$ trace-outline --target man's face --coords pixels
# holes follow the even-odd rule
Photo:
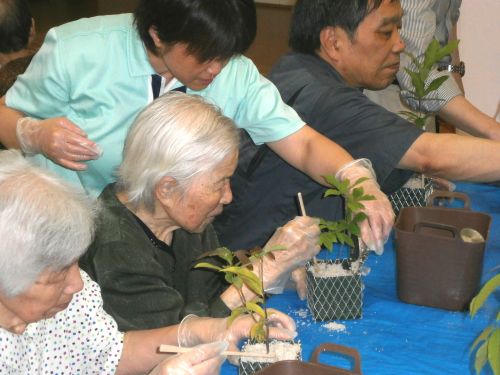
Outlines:
[[[229,60],[216,59],[205,61],[201,61],[195,56],[189,53],[187,44],[183,43],[177,43],[172,45],[168,45],[162,42],[158,36],[156,30],[152,27],[150,30],[150,34],[156,47],[156,53],[147,52],[151,64],[158,74],[163,76],[168,80],[174,77],[187,87],[196,91],[202,90],[207,87],[220,72]]]
[[[348,34],[342,31],[339,36],[343,41],[335,67],[343,77],[349,86],[378,90],[385,88],[393,81],[399,68],[400,54],[404,49],[404,45],[399,33],[403,12],[399,1],[384,0],[380,6],[367,15],[365,19],[360,23],[354,37],[350,40]]]

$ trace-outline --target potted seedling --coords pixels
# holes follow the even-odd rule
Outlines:
[[[441,76],[429,82],[429,75],[437,65],[442,58],[452,53],[458,46],[458,41],[452,41],[441,47],[438,41],[434,39],[427,47],[423,57],[419,58],[408,52],[404,52],[412,61],[412,68],[404,68],[405,72],[410,76],[413,88],[409,93],[408,98],[413,99],[417,102],[417,109],[414,111],[404,111],[398,112],[404,117],[417,126],[421,128],[425,127],[427,119],[435,113],[423,110],[423,103],[430,100],[437,101],[444,100],[437,98],[429,98],[430,94],[438,89],[450,77],[447,75]],[[414,174],[404,186],[388,196],[393,206],[395,213],[398,214],[401,208],[412,206],[424,206],[428,196],[433,192],[433,183],[431,179],[421,174]]]
[[[337,221],[320,220],[320,245],[332,253],[335,244],[339,245],[338,256],[333,260],[314,260],[307,265],[307,299],[309,307],[315,320],[333,320],[356,319],[362,316],[362,267],[367,255],[366,249],[359,246],[358,238],[360,234],[359,224],[366,219],[366,215],[361,211],[364,207],[362,202],[375,199],[373,196],[364,194],[363,188],[359,186],[367,178],[362,178],[356,181],[351,185],[349,180],[339,181],[334,176],[326,176],[325,180],[332,187],[325,192],[324,197],[339,196],[344,197],[345,207],[345,218]]]
[[[250,314],[255,322],[249,333],[250,340],[243,346],[242,351],[252,352],[253,357],[240,357],[239,373],[243,375],[250,375],[260,370],[270,364],[279,360],[300,359],[300,343],[291,342],[269,341],[268,311],[266,305],[265,286],[263,280],[263,263],[264,257],[274,257],[273,252],[286,250],[281,246],[273,246],[265,249],[258,247],[251,250],[248,259],[243,262],[238,259],[231,250],[225,247],[203,254],[203,257],[214,256],[221,258],[225,265],[219,266],[205,262],[197,263],[194,268],[206,268],[224,273],[225,280],[236,288],[241,301],[241,307],[234,308],[228,320],[228,326],[239,316],[243,314]],[[250,289],[256,296],[249,301],[243,292],[244,287]],[[259,267],[259,271],[256,275],[252,270],[255,266]],[[255,357],[255,353],[263,353],[262,357]]]
[[[500,375],[500,310],[497,310],[496,315],[493,322],[483,330],[481,334],[475,340],[471,347],[471,351],[474,355],[474,366],[476,374],[480,374],[487,363],[494,375]],[[485,283],[476,297],[474,297],[470,304],[470,314],[473,318],[479,309],[483,306],[488,297],[497,290],[500,289],[500,274],[496,274],[495,276]]]

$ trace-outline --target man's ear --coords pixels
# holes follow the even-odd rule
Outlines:
[[[340,28],[336,27],[329,26],[324,28],[320,33],[320,49],[324,55],[325,54],[331,59],[335,58],[338,53],[340,47],[342,47],[341,30]]]
[[[148,32],[154,43],[156,47],[156,48],[160,48],[163,44],[161,41],[161,39],[159,38],[156,26],[150,26],[150,29],[149,27]]]
[[[172,204],[172,199],[174,195],[174,191],[178,188],[178,184],[175,178],[169,176],[165,176],[156,184],[155,189],[155,195],[158,200],[164,205],[168,206]]]

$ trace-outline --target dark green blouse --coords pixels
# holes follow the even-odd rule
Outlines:
[[[101,205],[96,226],[96,238],[80,261],[80,267],[88,273],[101,287],[105,310],[116,320],[121,331],[156,328],[178,323],[184,316],[191,313],[201,316],[209,316],[220,317],[229,315],[230,311],[220,298],[220,294],[228,287],[222,274],[208,270],[193,269],[194,260],[202,253],[217,248],[219,243],[211,224],[200,234],[189,233],[181,229],[175,231],[170,247],[154,237],[151,232],[144,230],[139,219],[118,200],[114,191],[114,184],[109,184],[99,198]]]

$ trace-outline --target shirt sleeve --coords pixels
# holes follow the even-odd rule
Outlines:
[[[401,34],[406,46],[405,51],[414,55],[418,58],[422,58],[425,51],[430,42],[434,39],[436,30],[436,14],[433,8],[434,3],[439,0],[403,0],[402,4],[404,12]],[[438,90],[432,92],[427,96],[427,100],[422,101],[421,105],[423,110],[429,112],[437,112],[455,97],[462,94],[462,92],[449,72],[445,71],[439,72],[435,68],[430,74],[426,83],[428,84],[440,76],[448,76],[449,78],[442,84]],[[414,109],[418,109],[419,105],[418,101],[414,99],[411,93],[414,89],[410,77],[403,69],[408,68],[412,69],[411,59],[403,53],[401,56],[401,65],[397,77],[401,90],[401,96],[410,107]],[[454,15],[458,20],[458,15]]]
[[[232,118],[238,127],[243,128],[248,132],[254,143],[258,145],[283,139],[301,129],[305,124],[293,109],[284,103],[275,85],[260,74],[254,64],[247,57],[240,56],[232,59],[221,75],[212,94],[220,98],[225,97],[219,101],[225,101],[221,106],[215,97],[215,101],[222,107],[224,114]]]
[[[6,104],[10,107],[20,111],[30,116],[38,118],[48,118],[68,115],[69,87],[55,29],[51,29],[47,34],[44,42],[41,48],[33,58],[25,73],[19,76],[16,82],[6,94]]]

